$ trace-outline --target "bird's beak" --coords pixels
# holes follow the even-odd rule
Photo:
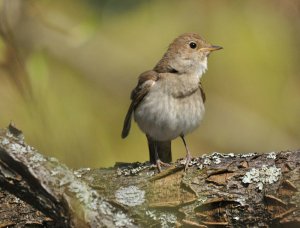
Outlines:
[[[210,52],[218,50],[223,49],[221,46],[217,46],[213,45],[212,46],[201,48],[200,51],[209,51]]]

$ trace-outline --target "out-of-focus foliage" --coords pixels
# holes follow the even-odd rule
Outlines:
[[[285,149],[299,148],[300,142],[300,2],[296,0],[285,1],[277,0],[260,1],[218,0],[209,1],[187,0],[149,1],[127,0],[120,1],[74,0],[55,1],[45,0],[1,0],[0,5],[0,24],[1,28],[0,51],[0,126],[5,127],[11,121],[24,131],[28,142],[46,154],[57,157],[66,163],[74,167],[90,166],[95,167],[112,165],[117,161],[144,161],[148,159],[148,151],[145,138],[134,123],[130,135],[125,141],[120,136],[124,116],[128,108],[130,91],[135,85],[139,73],[152,68],[161,57],[170,42],[178,35],[185,32],[197,32],[214,44],[223,46],[224,50],[212,54],[209,60],[209,69],[202,79],[207,96],[206,115],[199,129],[187,137],[193,156],[214,151],[227,152],[271,151]],[[173,143],[174,158],[185,156],[184,148],[179,139]]]

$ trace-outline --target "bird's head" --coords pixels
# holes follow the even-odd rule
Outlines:
[[[200,76],[206,71],[207,67],[207,59],[210,53],[214,51],[222,49],[222,47],[218,46],[212,45],[205,41],[202,37],[195,33],[185,33],[176,38],[169,46],[167,51],[160,62],[159,62],[157,66],[161,64],[164,65],[175,72],[182,73],[194,73]]]

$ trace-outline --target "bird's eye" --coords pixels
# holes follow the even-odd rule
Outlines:
[[[190,48],[194,49],[198,46],[197,45],[196,43],[192,41],[192,42],[189,43]]]

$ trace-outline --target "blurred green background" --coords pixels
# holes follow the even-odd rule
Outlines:
[[[123,120],[130,102],[129,96],[139,74],[144,71],[152,68],[162,56],[170,42],[178,35],[185,32],[195,32],[200,34],[210,42],[225,47],[222,51],[210,55],[208,72],[203,76],[203,85],[207,96],[206,115],[200,128],[186,138],[194,156],[215,151],[222,152],[266,152],[300,148],[300,1],[262,0],[245,1],[235,0],[192,1],[168,0],[163,1],[113,0],[66,0],[62,1],[44,0],[1,0],[0,5],[0,127],[6,127],[11,120],[24,132],[27,142],[45,154],[54,156],[72,167],[103,167],[112,166],[116,161],[131,162],[148,160],[148,150],[145,138],[134,123],[129,137],[124,140],[120,137]],[[178,138],[173,144],[174,159],[185,156],[185,150]]]

